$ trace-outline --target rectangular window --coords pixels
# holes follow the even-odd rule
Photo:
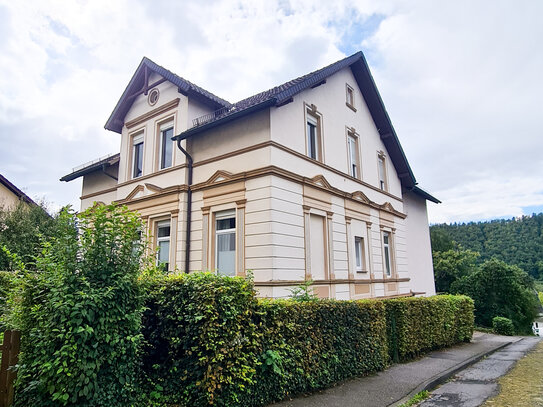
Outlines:
[[[170,231],[171,229],[170,220],[163,221],[157,222],[156,227],[156,237],[157,259],[157,263],[159,266],[163,266],[165,270],[169,270],[170,246]]]
[[[173,146],[173,142],[171,139],[173,136],[173,127],[170,125],[161,127],[160,134],[160,169],[168,168],[172,166]]]
[[[327,264],[328,252],[327,247],[326,224],[326,218],[318,215],[310,214],[310,232],[309,230],[310,240],[311,261],[310,263],[312,280],[322,280],[326,279]]]
[[[356,236],[358,237],[355,237],[355,267],[357,272],[364,272],[365,261],[364,244],[364,239],[361,237]]]
[[[354,92],[353,88],[348,85],[346,85],[346,104],[349,106],[354,108],[354,102],[355,104],[354,97]]]
[[[360,178],[359,164],[358,145],[358,138],[353,133],[349,132],[347,137],[348,149],[348,157],[349,171],[349,175],[356,178]]]
[[[319,146],[319,138],[318,119],[308,114],[307,117],[307,152],[309,157],[318,160],[320,155]]]
[[[133,163],[132,164],[132,175],[134,179],[142,175],[143,160],[143,155],[144,137],[142,133],[133,137],[132,146],[133,144],[132,150],[133,148],[132,159]]]
[[[391,262],[390,241],[390,236],[389,232],[384,232],[383,235],[383,241],[384,261],[384,265],[386,274],[389,278],[391,275]]]
[[[378,168],[379,184],[379,188],[382,190],[387,191],[388,189],[386,178],[386,163],[384,154],[380,153],[379,155],[378,153]]]
[[[227,211],[217,212],[215,215],[215,232],[216,236],[215,241],[216,250],[215,255],[215,267],[219,273],[224,275],[235,276],[236,272],[235,268],[236,238],[236,227],[235,210],[229,210]]]

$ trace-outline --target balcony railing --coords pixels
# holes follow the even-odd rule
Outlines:
[[[193,127],[195,127],[203,125],[207,123],[215,120],[231,112],[236,107],[225,107],[210,113],[193,119]]]

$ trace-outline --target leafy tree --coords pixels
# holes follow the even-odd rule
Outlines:
[[[143,293],[137,281],[144,247],[139,238],[141,220],[125,208],[112,206],[96,206],[77,216],[64,209],[59,216],[56,236],[42,245],[42,253],[36,258],[36,271],[23,270],[21,299],[12,298],[12,304],[16,304],[14,322],[22,331],[21,357],[17,380],[16,406],[129,406],[133,404],[139,366],[138,357],[141,341],[140,327],[143,308]]]
[[[470,296],[475,301],[475,320],[477,324],[491,328],[493,318],[497,316],[508,318],[512,320],[517,333],[530,334],[532,322],[537,315],[537,298],[535,294],[533,282],[525,272],[516,266],[508,265],[502,261],[494,259],[486,262],[476,270],[451,284],[451,292]]]
[[[455,249],[455,243],[452,239],[448,232],[442,229],[431,228],[430,233],[431,237],[431,241],[432,251],[437,252],[443,252]]]
[[[443,252],[439,251],[434,251],[433,256],[434,272],[436,288],[436,292],[450,293],[450,286],[458,279],[465,277],[474,272],[477,268],[477,260],[479,257],[479,253],[468,250],[448,250]]]
[[[38,205],[33,205],[20,201],[13,209],[9,210],[0,206],[0,249],[4,246],[12,253],[16,254],[27,266],[30,269],[34,269],[33,258],[39,254],[40,250],[40,238],[49,238],[55,234],[56,230],[56,218],[49,215],[43,202]],[[9,257],[4,250],[0,250],[0,270],[12,270],[13,268]]]

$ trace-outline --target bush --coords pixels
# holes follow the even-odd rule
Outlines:
[[[514,333],[514,327],[513,322],[509,319],[504,317],[500,317],[498,316],[493,318],[492,322],[493,332],[499,335],[503,335],[512,336]]]
[[[459,342],[471,340],[473,332],[473,313],[474,307],[473,302],[469,297],[463,296],[442,295],[431,297],[405,298],[388,300],[384,300],[387,318],[387,331],[389,355],[393,361],[404,361],[420,355],[428,351],[449,346]]]
[[[144,370],[147,376],[148,392],[153,400],[162,403],[195,406],[215,405],[224,406],[240,405],[239,397],[253,381],[259,361],[260,334],[253,319],[258,304],[251,281],[236,277],[217,276],[210,273],[193,273],[172,276],[158,282],[152,287],[145,314],[143,332],[147,345],[145,349]]]
[[[64,210],[60,215],[58,236],[46,244],[36,262],[37,272],[26,271],[23,281],[23,296],[17,309],[18,323],[22,333],[21,353],[16,388],[16,406],[130,406],[134,401],[139,365],[140,331],[143,300],[141,289],[137,281],[143,247],[139,237],[141,222],[135,214],[130,213],[124,208],[113,206],[97,206],[77,216]]]
[[[13,272],[4,271],[0,271],[0,332],[4,332],[6,328],[6,316],[8,305],[7,303],[9,295],[14,288],[16,283],[16,279]]]

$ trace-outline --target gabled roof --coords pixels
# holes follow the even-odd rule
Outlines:
[[[222,109],[214,115],[210,115],[201,125],[194,127],[174,137],[173,139],[185,139],[201,132],[262,109],[272,106],[278,107],[289,102],[293,96],[305,90],[319,85],[332,75],[345,68],[350,67],[360,89],[375,124],[403,186],[411,190],[417,183],[376,86],[363,53],[360,51],[328,66],[275,87],[235,103],[228,109]]]
[[[229,102],[194,84],[158,65],[146,57],[144,57],[135,72],[118,102],[106,123],[105,128],[114,132],[121,133],[124,123],[124,119],[131,107],[137,95],[141,94],[148,84],[146,83],[149,77],[149,71],[155,72],[163,78],[177,86],[180,93],[188,95],[213,108],[218,109],[232,106]]]
[[[37,204],[29,197],[3,176],[0,173],[0,184],[2,184],[3,185],[21,200],[27,203],[35,205]]]
[[[115,154],[111,154],[105,157],[102,157],[77,167],[73,168],[72,172],[60,178],[60,181],[64,181],[67,182],[75,179],[95,171],[100,170],[104,170],[108,167],[118,162],[120,158],[120,152]]]

